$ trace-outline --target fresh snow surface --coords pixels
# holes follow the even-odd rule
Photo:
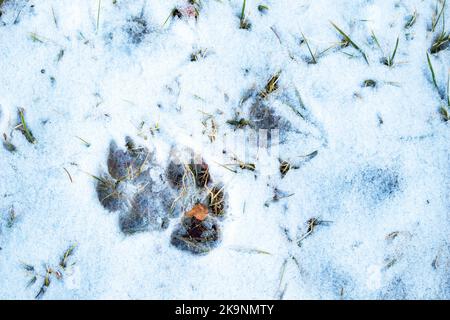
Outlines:
[[[51,274],[51,282],[41,299],[236,299],[450,299],[449,149],[450,129],[438,110],[446,103],[450,61],[449,48],[430,55],[439,92],[435,88],[425,54],[442,28],[443,15],[450,31],[450,3],[445,7],[434,32],[430,31],[433,17],[441,10],[442,0],[247,0],[244,21],[251,23],[251,29],[239,29],[242,0],[202,0],[197,20],[185,0],[40,0],[3,0],[0,21],[0,133],[17,149],[13,153],[0,146],[0,299],[34,299],[42,286],[47,266],[56,270],[62,256],[71,245],[76,245],[61,275]],[[120,229],[118,212],[108,212],[99,202],[94,178],[106,170],[109,145],[112,140],[122,147],[127,136],[154,152],[156,164],[165,169],[172,149],[186,147],[198,151],[208,164],[213,181],[223,183],[227,199],[226,216],[220,220],[221,242],[207,254],[195,255],[171,245],[171,236],[183,214],[170,219],[169,228],[126,235]],[[249,117],[248,111],[259,100],[281,118],[279,140],[274,130],[271,151],[245,142],[255,129],[234,127],[226,121]],[[342,29],[367,56],[369,65],[352,45],[340,49],[342,37],[330,22]],[[24,109],[24,120],[37,142],[32,145],[21,131],[18,109]],[[258,97],[270,79],[279,73],[277,89],[264,98]],[[386,66],[379,61],[392,53],[398,36],[399,42],[393,66]],[[280,159],[295,165],[283,178],[280,172]],[[256,165],[256,171],[241,169],[234,158]],[[308,221],[313,217],[319,222],[308,237]],[[312,65],[307,43],[313,52],[323,52]],[[27,287],[34,273],[23,265],[33,266],[38,279]],[[363,87],[364,80],[376,80],[376,87]],[[177,6],[183,16],[167,18]],[[200,50],[197,61],[191,61],[191,55]],[[416,11],[413,25],[405,26]],[[381,50],[371,36],[375,34]],[[241,150],[248,146],[247,157]],[[213,143],[207,135],[216,135]]]

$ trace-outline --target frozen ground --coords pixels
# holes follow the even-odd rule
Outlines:
[[[445,42],[429,55],[435,76],[436,87],[425,55],[443,29],[450,32],[450,3],[432,0],[247,0],[244,19],[240,19],[243,0],[204,0],[192,10],[187,1],[165,0],[78,0],[2,0],[0,23],[0,132],[6,140],[0,152],[0,299],[32,299],[38,296],[45,299],[235,298],[288,299],[448,299],[450,295],[449,152],[450,130],[439,107],[447,105],[450,54]],[[167,228],[126,235],[120,227],[119,212],[108,212],[99,201],[96,176],[106,172],[109,146],[113,139],[123,148],[126,135],[153,152],[152,168],[163,178],[171,150],[187,147],[198,151],[208,165],[214,183],[223,183],[227,202],[224,218],[218,219],[222,240],[206,254],[194,255],[171,244],[171,238],[188,207],[169,219]],[[279,148],[273,131],[271,152],[256,149],[244,140],[267,119],[266,128],[280,130]],[[345,40],[329,21],[344,31],[361,51]],[[280,173],[280,161],[292,168],[284,175]],[[250,148],[247,157],[239,152],[245,144]],[[164,204],[158,204],[157,213],[164,216]],[[23,108],[23,121],[19,119],[19,108]],[[392,60],[397,37],[399,46]]]

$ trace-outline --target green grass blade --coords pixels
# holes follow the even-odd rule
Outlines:
[[[24,115],[24,111],[21,109],[19,109],[19,115],[22,128],[22,131],[26,138],[28,142],[29,142],[32,144],[36,144],[37,141],[36,140],[30,130],[29,130],[25,121]]]
[[[390,65],[392,66],[394,62],[395,56],[396,55],[399,43],[399,38],[398,36],[396,43],[394,51],[390,59]]]
[[[246,0],[243,0],[243,3],[241,13],[241,20],[242,22],[245,18],[245,12],[246,4]]]
[[[98,4],[97,17],[96,29],[96,33],[98,32],[100,23],[100,19],[101,5],[101,0],[98,0]]]
[[[434,69],[432,65],[430,57],[428,53],[427,54],[427,59],[429,68],[432,76],[432,80],[434,85],[437,90],[439,90],[438,87],[435,74]]]
[[[441,17],[442,17],[446,4],[446,0],[444,0],[443,5],[441,9],[435,22],[433,23],[432,28],[432,32],[434,32],[436,27],[439,22]],[[444,23],[443,22],[445,28],[445,21]],[[445,16],[444,14],[444,18],[445,20]]]
[[[313,53],[312,52],[312,51],[306,38],[302,32],[302,36],[307,46],[307,47],[312,59],[312,61],[315,65],[317,62],[317,61]]]
[[[372,32],[372,38],[375,42],[375,43],[383,54],[384,56],[384,53],[382,48],[373,30]]]
[[[332,22],[330,22],[333,26],[341,35],[344,39],[346,41],[355,49],[361,53],[364,59],[369,66],[369,62],[367,57],[363,50],[354,42],[352,40],[348,35],[335,24]]]

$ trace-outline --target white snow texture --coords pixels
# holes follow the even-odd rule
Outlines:
[[[450,4],[435,0],[247,0],[242,18],[243,0],[134,0],[4,0],[1,6],[0,29],[0,133],[4,147],[0,146],[0,299],[450,299],[450,171],[450,128],[441,109],[447,107],[450,51],[444,44],[435,53],[429,50],[440,32],[450,32]],[[193,254],[171,244],[171,236],[184,213],[171,218],[167,229],[125,234],[120,230],[118,214],[102,207],[96,192],[96,177],[106,171],[109,146],[112,140],[124,148],[126,136],[155,153],[155,163],[166,169],[172,148],[189,148],[199,152],[209,167],[214,183],[223,183],[227,201],[225,217],[218,219],[222,236],[218,245],[205,254]],[[279,130],[272,131],[272,152],[244,142],[258,128]],[[73,244],[65,269],[58,265]],[[280,173],[280,162],[291,165],[289,172]],[[383,62],[392,57],[398,37],[398,47],[390,66]],[[434,72],[435,86],[427,59],[427,51]],[[44,286],[46,273],[52,282]],[[263,127],[267,115],[270,128]],[[351,39],[338,32],[333,23]],[[247,156],[240,151],[247,145]],[[30,143],[27,129],[35,141]],[[274,90],[267,89],[271,79]],[[266,112],[262,120],[257,113]]]

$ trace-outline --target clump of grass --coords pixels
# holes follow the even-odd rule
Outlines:
[[[30,39],[34,42],[40,43],[44,43],[44,40],[42,39],[41,38],[38,34],[34,33],[30,33]]]
[[[3,12],[2,13],[2,8],[3,4],[8,0],[0,0],[0,18],[2,16]]]
[[[234,129],[242,129],[246,127],[251,125],[250,121],[244,118],[239,118],[241,119],[235,118],[237,119],[228,120],[227,123],[228,124],[234,127],[236,128]]]
[[[375,88],[377,86],[377,82],[375,80],[369,79],[367,79],[363,81],[362,86],[362,87],[366,87]]]
[[[248,20],[245,13],[246,9],[246,0],[243,0],[243,2],[240,17],[240,22],[239,26],[241,30],[242,29],[248,30],[251,28],[251,24]]]
[[[306,233],[303,234],[297,242],[298,246],[301,246],[303,240],[312,235],[315,230],[320,226],[327,226],[332,223],[331,221],[327,221],[319,219],[319,218],[314,217],[310,219],[309,219],[306,224],[307,224],[307,229]]]
[[[205,162],[202,159],[202,163],[198,163],[190,164],[188,167],[194,178],[197,187],[206,187],[211,181],[211,177],[209,171],[209,165]]]
[[[165,26],[169,20],[175,18],[175,17],[177,18],[181,18],[182,16],[182,15],[178,8],[173,8],[170,13],[166,20],[164,21],[163,26]]]
[[[394,65],[394,61],[397,51],[399,43],[399,37],[397,37],[396,44],[393,52],[390,56],[383,58],[382,62],[387,66],[392,67]]]
[[[258,6],[258,11],[262,13],[266,13],[269,9],[269,7],[267,5],[261,4],[259,5]]]
[[[264,89],[260,94],[261,97],[263,98],[267,98],[271,93],[275,92],[278,88],[278,82],[280,78],[281,72],[280,70],[279,72],[278,72],[270,78],[266,85]]]
[[[273,202],[277,202],[283,199],[288,198],[294,196],[294,193],[289,193],[279,190],[281,189],[275,188],[274,189],[274,194],[272,200]]]
[[[194,6],[197,12],[198,14],[199,12],[202,7],[202,0],[188,0],[188,3]]]
[[[444,121],[447,122],[450,120],[450,114],[448,110],[450,109],[443,107],[440,108],[440,113]]]
[[[367,56],[363,50],[349,37],[346,33],[335,24],[332,22],[331,21],[332,26],[336,29],[341,36],[341,38],[342,36],[341,47],[346,47],[350,45],[351,46],[361,54],[367,64],[369,65],[368,57]]]
[[[406,18],[406,22],[404,26],[405,29],[409,29],[413,27],[415,24],[417,20],[417,11],[415,10],[412,15],[411,15]]]
[[[37,142],[37,141],[33,135],[31,130],[29,128],[25,120],[24,109],[20,108],[18,111],[19,119],[19,123],[16,128],[16,129],[20,130],[25,137],[29,143],[34,144],[38,143]]]
[[[8,210],[8,211],[5,218],[5,225],[7,229],[12,229],[17,222],[18,221],[18,217],[15,210],[13,206]],[[1,227],[0,229],[0,234],[1,232]]]
[[[68,248],[61,257],[59,264],[59,265],[64,271],[68,266],[68,262],[70,257],[73,256],[74,252],[75,252],[76,244],[72,244],[72,245],[68,247]]]
[[[446,32],[444,30],[441,32],[435,37],[433,42],[430,48],[430,53],[435,54],[436,54],[448,48],[450,43],[450,33]]]
[[[214,186],[212,189],[208,190],[208,206],[214,216],[221,217],[223,217],[225,213],[225,195],[224,186]]]
[[[208,137],[211,143],[215,142],[216,140],[217,135],[218,131],[218,128],[214,115],[202,112],[205,116],[205,117],[201,122],[204,128],[204,129],[201,134],[206,134]]]
[[[276,187],[273,190],[273,196],[263,204],[265,207],[269,207],[271,203],[275,203],[287,198],[289,198],[295,195],[295,193],[290,193],[283,191]]]
[[[380,50],[382,52],[383,56],[381,59],[381,63],[389,67],[392,67],[394,64],[395,58],[399,44],[399,37],[397,37],[396,43],[393,51],[390,55],[386,55],[373,31],[372,32],[372,38],[373,40]]]
[[[243,170],[255,171],[256,169],[256,165],[253,163],[241,163],[240,162],[239,167]]]
[[[189,0],[188,3],[189,5],[185,7],[176,7],[171,10],[171,12],[163,24],[164,27],[170,19],[172,19],[176,18],[180,19],[184,17],[188,18],[193,17],[197,20],[199,16],[202,5],[200,0]]]
[[[3,137],[3,147],[8,151],[12,153],[16,152],[17,150],[17,149],[9,140],[6,134],[4,132]]]
[[[199,61],[201,59],[206,57],[207,55],[207,49],[199,49],[192,53],[190,57],[190,61],[193,62]]]
[[[436,7],[437,18],[433,18],[431,31],[434,33],[438,24],[442,19],[442,29],[434,38],[432,44],[430,48],[430,54],[436,54],[448,48],[450,44],[450,33],[445,31],[445,14],[446,0],[444,0],[441,9],[438,14],[437,8]]]
[[[25,270],[29,277],[29,280],[27,284],[27,288],[32,286],[40,279],[42,281],[38,291],[36,295],[35,294],[35,299],[41,299],[47,291],[51,284],[53,280],[59,281],[63,279],[65,271],[67,270],[69,266],[72,266],[76,263],[69,264],[69,260],[73,255],[77,244],[71,244],[68,249],[64,251],[57,266],[51,266],[46,264],[44,272],[38,271],[33,265],[22,263],[22,268]]]
[[[280,162],[280,167],[279,169],[282,176],[283,177],[289,172],[291,168],[291,164],[289,162],[285,161],[280,161],[281,163]]]
[[[238,170],[234,169],[233,168],[233,167],[237,167],[241,169],[241,170],[245,170],[252,171],[252,172],[256,171],[256,164],[239,160],[236,156],[232,156],[232,161],[234,161],[234,163],[224,164],[217,163],[217,164],[226,169],[236,174],[238,173]]]
[[[126,195],[120,190],[120,181],[114,180],[106,175],[100,177],[87,173],[90,176],[97,181],[96,192],[97,190],[98,199],[103,206],[107,209],[112,212],[116,211],[122,208],[124,203],[126,199]]]
[[[293,164],[285,160],[283,160],[279,159],[280,163],[279,170],[281,174],[282,178],[284,178],[290,170],[296,170],[300,168],[300,166]]]
[[[286,160],[283,160],[279,159],[280,165],[279,170],[281,174],[282,178],[291,170],[295,170],[300,169],[301,165],[313,159],[318,155],[318,151],[315,151],[309,154],[300,156],[300,158],[302,158],[301,162],[294,164]]]
[[[230,165],[233,166],[238,166],[241,170],[256,171],[256,164],[252,163],[246,162],[241,161],[235,154],[232,158],[233,162],[234,161],[236,162]]]

